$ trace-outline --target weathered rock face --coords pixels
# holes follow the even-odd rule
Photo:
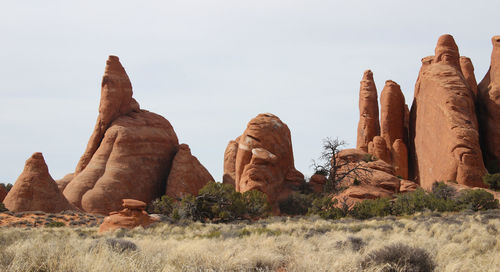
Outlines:
[[[474,68],[471,59],[467,57],[461,56],[460,59],[460,65],[462,73],[465,79],[472,91],[474,95],[474,98],[476,98],[478,92],[478,88],[476,78],[474,72]]]
[[[70,203],[88,212],[106,214],[120,209],[122,199],[129,198],[137,199],[147,203],[165,193],[165,183],[169,174],[174,156],[178,147],[178,139],[170,123],[162,116],[143,110],[139,110],[138,104],[132,97],[132,91],[130,82],[117,57],[112,56],[108,59],[102,83],[101,100],[97,122],[85,152],[77,166],[74,176],[64,189],[64,195]]]
[[[380,159],[375,161],[366,161],[371,155],[359,149],[347,149],[340,151],[337,155],[337,160],[339,164],[345,166],[338,170],[340,173],[348,171],[356,166],[363,168],[357,177],[353,175],[343,179],[340,186],[348,188],[332,198],[339,200],[338,203],[344,203],[351,207],[358,202],[367,199],[373,199],[381,197],[389,197],[399,192],[400,186],[400,179],[396,177],[394,168],[389,164]],[[347,169],[341,169],[345,167]],[[357,185],[355,182],[357,179]],[[379,138],[384,139],[378,136]]]
[[[408,179],[408,152],[407,148],[405,144],[402,139],[398,139],[396,140],[395,140],[392,146],[392,151],[393,165],[395,169],[395,172],[396,176],[400,176],[404,179]]]
[[[290,131],[287,126],[278,117],[271,114],[260,114],[249,122],[245,131],[239,138],[234,165],[235,189],[240,192],[256,189],[266,194],[270,203],[276,208],[278,201],[285,198],[296,188],[305,182],[304,177],[300,172],[295,169],[292,147]],[[232,162],[233,154],[224,162],[224,173],[228,173],[232,174]],[[233,145],[226,150],[233,148],[235,144],[230,142],[229,145]]]
[[[144,202],[132,199],[123,199],[123,210],[116,212],[111,212],[109,216],[104,218],[103,222],[99,228],[99,233],[103,233],[109,231],[115,230],[121,228],[125,228],[130,229],[141,226],[146,227],[158,221],[151,217],[145,212],[146,204]]]
[[[0,203],[3,202],[3,201],[7,194],[8,193],[6,189],[2,186],[0,186]]]
[[[327,180],[327,178],[323,175],[319,174],[315,174],[313,175],[312,175],[309,181],[309,183],[313,192],[318,193],[322,193]]]
[[[373,139],[373,150],[369,150],[369,153],[373,155],[378,159],[380,159],[388,163],[392,162],[391,158],[391,154],[386,142],[384,138],[380,136],[375,136]]]
[[[226,184],[230,184],[234,186],[235,186],[235,179],[236,179],[235,175],[236,171],[235,167],[236,163],[236,156],[238,149],[238,145],[239,139],[238,137],[235,141],[231,140],[228,144],[225,151],[224,156],[224,166],[223,183]]]
[[[500,172],[500,36],[494,36],[492,39],[493,47],[490,68],[478,87],[478,110],[481,127],[481,138],[485,161],[490,172]]]
[[[63,192],[67,185],[74,177],[74,173],[72,173],[65,175],[63,178],[55,181],[60,191]]]
[[[58,188],[55,182],[49,174],[47,166],[41,153],[35,153],[26,161],[24,169],[7,195],[3,202],[7,209],[14,212],[29,211],[40,211],[52,213],[60,212],[66,210],[77,210],[64,197]]]
[[[388,147],[391,147],[394,142],[398,139],[405,139],[407,131],[405,131],[405,99],[400,87],[396,82],[389,80],[386,81],[384,89],[382,91],[380,99],[381,109],[381,135],[385,140]]]
[[[360,149],[366,152],[368,151],[368,144],[375,136],[380,135],[379,115],[377,95],[376,87],[373,78],[373,73],[369,70],[364,72],[363,78],[360,84],[359,101],[360,119],[358,124],[357,137],[357,143],[356,148]]]
[[[199,190],[209,182],[214,180],[213,178],[207,170],[199,161],[196,157],[192,155],[189,146],[185,144],[181,144],[178,151],[175,156],[172,165],[172,169],[168,177],[166,193],[169,196],[173,198],[180,198],[187,194],[193,195],[197,195]]]
[[[412,181],[403,179],[400,184],[400,193],[403,193],[412,192],[418,189],[420,186],[416,183]]]
[[[458,49],[451,35],[444,35],[439,38],[434,58],[427,57],[422,60],[423,64],[416,84],[414,100],[411,111],[410,124],[412,148],[410,156],[412,160],[411,166],[416,179],[423,188],[429,190],[435,181],[455,180],[463,185],[485,187],[480,178],[486,173],[483,162],[479,142],[478,125],[475,112],[474,94],[463,77],[460,66]]]

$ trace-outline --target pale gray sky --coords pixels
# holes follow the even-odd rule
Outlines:
[[[400,84],[410,105],[421,58],[432,54],[439,34],[449,33],[454,36],[462,54],[472,58],[478,83],[489,67],[492,35],[500,34],[500,1],[296,1],[292,0],[212,1],[205,0],[159,1],[102,0],[70,1],[1,0],[0,5],[0,128],[0,182],[14,182],[22,170],[26,159],[34,152],[43,152],[52,175],[56,179],[73,171],[87,143],[97,117],[101,80],[107,56],[111,54],[119,56],[133,84],[134,96],[143,108],[162,115],[172,123],[180,141],[189,144],[193,152],[217,180],[221,181],[224,150],[228,141],[242,134],[248,121],[259,113],[270,112],[280,117],[291,129],[296,167],[306,175],[311,175],[310,163],[320,154],[321,140],[326,137],[339,137],[353,146],[356,138],[359,82],[365,69],[373,70],[379,94],[387,78]]]

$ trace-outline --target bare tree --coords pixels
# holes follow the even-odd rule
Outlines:
[[[333,193],[339,190],[339,184],[344,180],[348,178],[353,178],[359,181],[365,179],[370,175],[372,170],[364,166],[362,162],[355,162],[343,159],[339,159],[338,154],[341,150],[341,147],[346,145],[345,141],[334,138],[327,138],[323,140],[323,146],[321,155],[319,158],[320,164],[313,160],[313,168],[317,174],[321,174],[327,177],[327,180],[324,189],[324,193]]]

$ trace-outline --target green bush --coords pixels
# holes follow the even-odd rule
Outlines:
[[[482,177],[483,182],[488,185],[490,189],[497,191],[500,190],[500,173],[495,173],[497,174],[486,174],[486,175]]]
[[[308,210],[308,215],[318,215],[324,219],[338,219],[346,216],[347,212],[347,209],[342,209],[335,206],[337,204],[337,200],[332,200],[332,197],[327,195],[319,198],[314,199],[311,206]]]
[[[467,190],[463,190],[458,194],[457,200],[462,209],[469,209],[475,211],[493,209],[499,208],[499,203],[497,199],[494,199],[494,196],[490,193],[484,190],[480,189],[468,189]]]
[[[181,201],[176,203],[174,206],[172,213],[172,218],[176,220],[185,219],[193,220],[197,220],[200,216],[198,212],[197,206],[196,199],[194,196],[190,195],[185,195],[181,200]]]
[[[291,215],[305,215],[312,206],[312,203],[314,199],[314,195],[310,194],[302,194],[294,192],[288,196],[285,200],[280,201],[279,204],[280,212],[284,214]]]
[[[0,212],[4,212],[8,211],[8,210],[3,203],[0,202]]]
[[[267,196],[263,193],[257,190],[253,190],[242,193],[242,195],[247,215],[254,218],[257,217],[263,217],[269,215],[271,210],[269,205]]]
[[[446,200],[451,199],[452,199],[456,196],[456,192],[457,193],[455,188],[447,185],[442,181],[438,182],[433,183],[432,188],[432,192],[436,197],[441,198]]]
[[[151,214],[156,214],[171,215],[172,212],[174,208],[174,200],[170,197],[166,195],[165,195],[160,198],[158,198],[154,200],[149,204],[147,208],[147,212]]]
[[[66,226],[66,224],[62,222],[56,221],[51,221],[53,222],[46,223],[45,226],[48,227],[62,227]]]
[[[457,202],[453,199],[451,197],[449,189],[443,186],[450,187],[444,184],[435,186],[437,194],[424,192],[424,190],[420,188],[415,191],[410,193],[400,194],[396,195],[396,198],[392,206],[392,215],[411,215],[417,212],[421,212],[427,209],[427,210],[443,212],[448,211],[455,211],[459,210]],[[444,196],[446,197],[439,197]]]
[[[391,213],[391,203],[389,198],[379,198],[377,199],[370,199],[362,201],[354,205],[354,206],[350,212],[350,215],[357,219],[367,219],[373,217],[377,217],[386,216]]]

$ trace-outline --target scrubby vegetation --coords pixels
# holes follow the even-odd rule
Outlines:
[[[259,191],[252,190],[244,193],[236,192],[233,186],[221,183],[210,182],[200,190],[198,196],[187,195],[177,201],[167,196],[162,197],[153,201],[148,207],[148,212],[166,215],[171,217],[175,220],[185,219],[206,222],[227,222],[240,219],[259,218],[269,216],[270,210],[266,195]]]
[[[497,173],[493,174],[487,174],[482,178],[484,183],[488,185],[490,189],[497,191],[499,191],[500,189],[500,173]]]
[[[260,220],[218,224],[187,221],[172,223],[163,222],[146,229],[120,230],[102,235],[97,235],[97,228],[0,228],[0,271],[117,271],[280,271],[345,271],[350,272],[373,271],[430,271],[433,263],[436,271],[486,271],[496,271],[500,264],[500,210],[489,210],[476,212],[468,211],[448,213],[425,212],[403,217],[388,217],[363,220],[344,218],[337,220],[324,220],[317,216],[271,217]]]
[[[8,210],[3,203],[0,202],[0,212],[3,212],[8,211]]]

